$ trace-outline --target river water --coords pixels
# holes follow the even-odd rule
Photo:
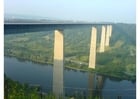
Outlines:
[[[92,73],[85,72],[73,70],[65,68],[64,71],[64,91],[65,95],[72,96],[80,95],[87,96],[87,95],[94,96],[101,96],[105,98],[103,99],[117,99],[118,96],[122,96],[121,97],[120,99],[136,99],[136,93],[135,91],[136,87],[136,83],[134,82],[129,81],[125,80],[119,80],[114,78],[110,78],[105,76],[99,75]],[[5,55],[4,60],[4,71],[7,76],[14,80],[18,81],[22,83],[27,83],[33,85],[40,85],[42,89],[43,92],[52,92],[53,80],[53,66],[51,65],[46,65],[34,63],[30,61],[26,61],[17,59],[12,57],[6,57]]]

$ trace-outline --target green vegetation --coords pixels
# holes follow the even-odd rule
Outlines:
[[[106,51],[103,53],[97,53],[96,67],[95,71],[100,73],[103,74],[111,76],[120,78],[125,79],[135,80],[136,72],[136,25],[134,24],[113,24],[113,30],[111,39],[110,43],[110,47],[106,48]],[[40,31],[42,32],[37,32],[18,34],[14,34],[4,35],[4,55],[7,56],[11,56],[16,57],[22,59],[29,60],[35,62],[47,64],[52,64],[53,62],[53,50],[54,36],[53,31],[44,31],[46,32]],[[70,29],[65,29],[64,32],[65,46],[64,44],[65,62],[65,66],[70,68],[84,70],[89,70],[88,68],[89,47],[90,43],[90,36],[91,28],[84,26],[86,27],[82,27]],[[99,47],[100,40],[101,34],[101,28],[102,27],[98,26],[97,45],[97,50]]]
[[[39,87],[35,86],[30,86],[27,84],[22,84],[16,81],[14,81],[9,78],[5,75],[4,80],[4,99],[85,99],[85,96],[84,96],[80,94],[75,94],[74,96],[70,97],[71,96],[66,96],[63,98],[64,97],[56,98],[56,96],[51,93],[40,93],[39,91]],[[97,97],[93,98],[92,96],[86,98],[89,99],[96,99],[100,99],[100,98],[96,96]]]
[[[41,95],[40,97],[38,90],[38,87],[33,87],[32,85],[32,87],[27,84],[20,84],[19,82],[15,81],[12,80],[5,76],[4,79],[4,99],[40,99]],[[44,95],[44,97],[47,97],[43,99],[55,99],[53,95],[51,95],[47,94],[49,95]]]

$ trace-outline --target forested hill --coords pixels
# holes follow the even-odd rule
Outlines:
[[[117,40],[121,40],[125,42],[125,44],[129,44],[136,45],[136,25],[134,24],[114,24],[113,27],[113,34],[114,34],[111,39],[112,39],[112,43],[111,44],[115,43]]]

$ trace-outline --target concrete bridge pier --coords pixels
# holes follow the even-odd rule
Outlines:
[[[110,27],[111,26],[107,25],[106,36],[105,42],[105,46],[109,47],[107,46],[109,46],[110,36]]]
[[[64,93],[63,92],[63,67],[64,69],[63,64],[64,66],[63,62],[64,58],[64,52],[63,54],[64,47],[63,49],[64,44],[62,43],[64,43],[63,38],[63,34],[61,30],[55,30],[54,33],[54,59],[53,74],[53,92],[57,99],[60,97],[63,97]]]
[[[111,24],[109,30],[110,36],[111,38],[112,32],[112,26]]]
[[[89,61],[89,68],[95,69],[96,59],[96,40],[97,36],[96,38],[97,32],[97,31],[95,27],[92,27],[91,36],[90,50]]]
[[[99,51],[101,53],[105,51],[105,30],[106,32],[105,26],[102,26],[102,29],[101,38]]]

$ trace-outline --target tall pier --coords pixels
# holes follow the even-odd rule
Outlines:
[[[105,51],[105,30],[106,32],[105,26],[102,26],[102,29],[101,38],[99,51],[101,53]]]
[[[108,26],[110,27],[109,30],[110,36],[109,34],[110,38],[112,34],[112,25]]]
[[[109,46],[110,36],[111,35],[110,32],[110,27],[111,26],[107,25],[106,36],[105,42],[105,46]]]
[[[64,44],[62,43],[64,43],[63,38],[63,34],[61,30],[55,30],[54,45],[54,59],[53,74],[53,92],[57,98],[62,97],[63,95],[63,66],[64,64],[63,65],[64,56],[63,51],[64,47],[63,49]]]
[[[96,38],[97,32],[97,31],[95,27],[92,27],[91,36],[90,50],[89,61],[89,68],[95,69],[96,59],[96,40],[97,36]]]

